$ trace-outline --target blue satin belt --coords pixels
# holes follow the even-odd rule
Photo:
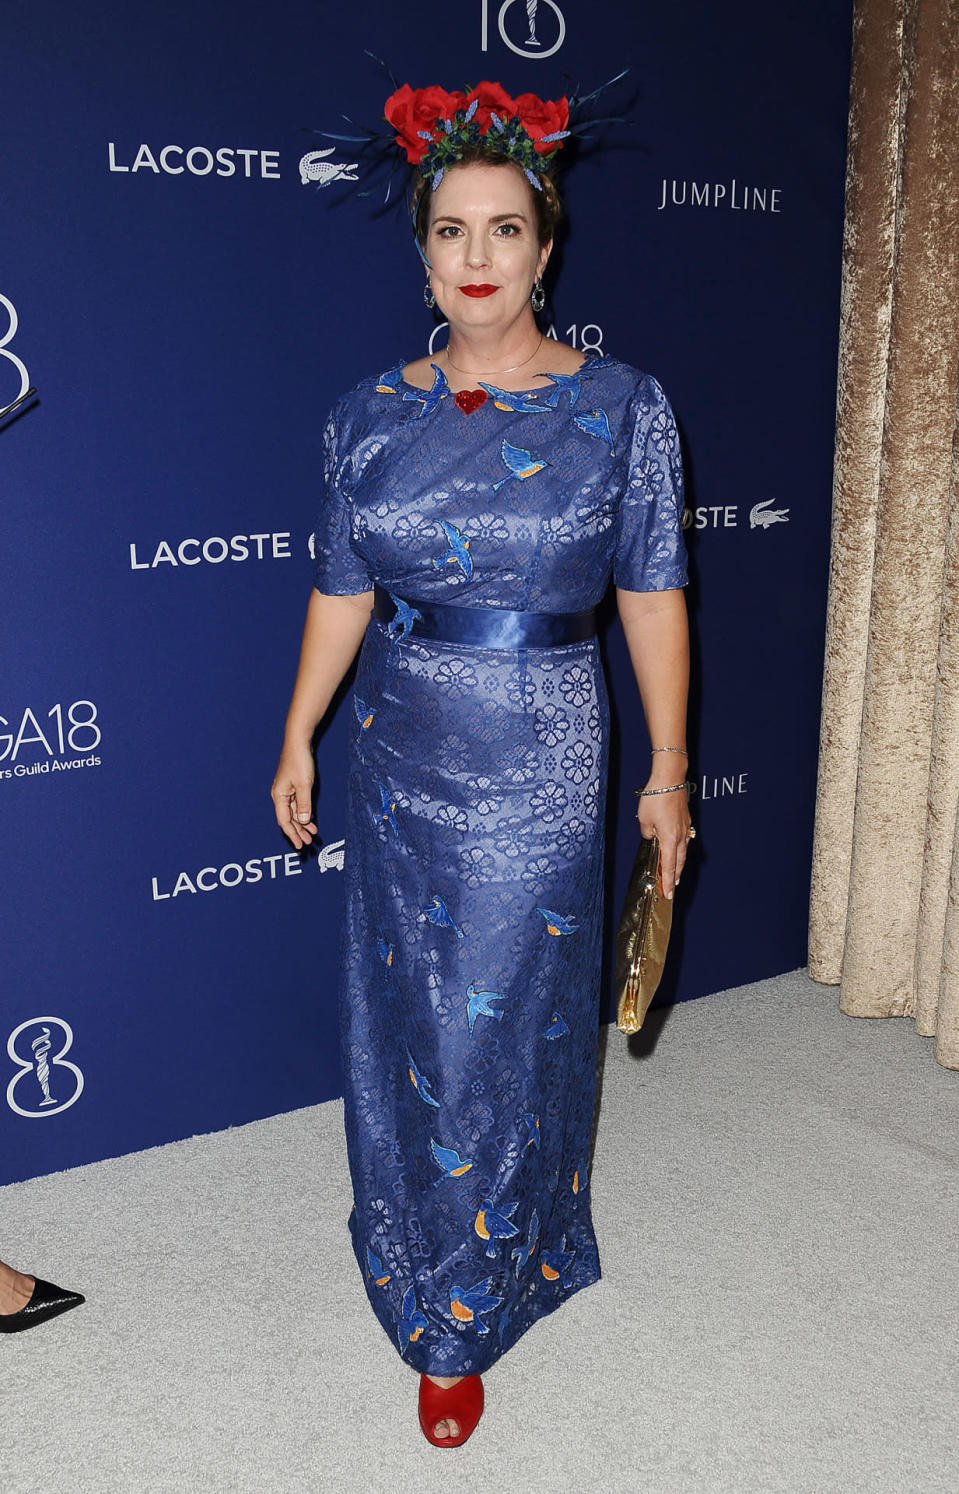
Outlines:
[[[595,612],[591,610],[574,613],[537,613],[485,607],[468,607],[399,598],[375,584],[373,613],[378,620],[389,625],[394,635],[404,638],[409,634],[419,638],[499,649],[542,648],[563,646],[587,640],[596,634]]]

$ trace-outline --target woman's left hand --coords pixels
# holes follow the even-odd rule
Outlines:
[[[688,805],[688,789],[684,788],[669,793],[653,794],[640,797],[637,816],[643,836],[648,839],[656,835],[660,846],[663,889],[667,898],[672,898],[674,889],[679,883],[686,858],[688,844],[693,835]],[[651,779],[646,787],[653,788],[660,785]]]

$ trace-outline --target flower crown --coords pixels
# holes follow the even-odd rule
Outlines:
[[[434,190],[440,184],[447,168],[459,162],[468,146],[482,145],[521,167],[533,187],[541,191],[541,174],[569,135],[569,99],[544,100],[529,92],[513,98],[496,82],[483,82],[465,92],[451,93],[436,85],[416,90],[404,83],[385,101],[384,116],[395,132],[394,140]]]
[[[367,53],[386,73],[395,89],[384,105],[384,124],[372,129],[343,116],[352,133],[317,130],[327,139],[348,144],[358,159],[348,168],[352,173],[362,159],[366,184],[355,194],[360,197],[372,196],[374,182],[385,175],[384,208],[393,200],[394,173],[399,163],[395,147],[399,146],[410,166],[415,167],[433,188],[438,186],[448,168],[460,161],[468,146],[480,144],[520,166],[534,188],[542,190],[542,180],[553,158],[569,136],[585,143],[605,125],[624,122],[620,115],[598,117],[594,112],[597,100],[606,96],[626,74],[626,69],[586,95],[575,91],[557,100],[544,100],[528,92],[512,98],[499,83],[487,81],[462,92],[450,92],[437,85],[415,90],[408,84],[399,85],[384,61]],[[347,182],[358,179],[344,172],[340,180]],[[322,187],[336,177],[319,180]]]

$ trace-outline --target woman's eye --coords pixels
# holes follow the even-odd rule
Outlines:
[[[498,226],[498,232],[504,236],[514,236],[521,232],[520,225],[513,223],[503,223]]]
[[[457,234],[459,229],[454,225],[446,225],[437,230],[440,237],[450,238]]]

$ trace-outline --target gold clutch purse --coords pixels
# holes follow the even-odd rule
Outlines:
[[[659,840],[655,837],[640,842],[616,936],[615,955],[615,986],[617,993],[617,1028],[628,1034],[638,1032],[661,979],[666,957],[672,919],[673,903],[662,891]]]

